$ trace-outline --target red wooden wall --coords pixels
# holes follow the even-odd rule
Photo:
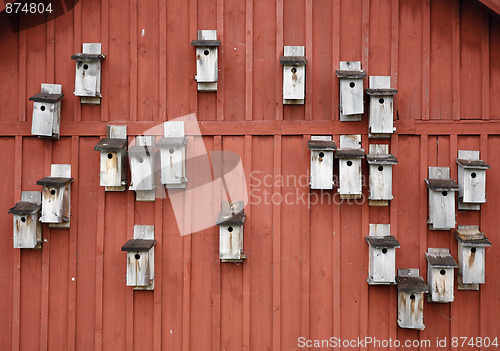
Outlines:
[[[0,145],[3,168],[0,186],[0,279],[0,350],[296,350],[299,335],[311,339],[372,337],[404,340],[446,338],[461,336],[500,336],[497,316],[500,311],[500,261],[496,258],[500,245],[500,177],[500,17],[473,0],[133,0],[80,0],[71,11],[42,25],[13,33],[7,23],[0,24]],[[194,112],[200,121],[207,149],[235,151],[241,156],[250,190],[268,191],[273,194],[309,194],[309,187],[288,182],[261,185],[249,175],[257,170],[261,179],[306,175],[309,167],[307,144],[311,134],[332,134],[337,142],[340,134],[363,133],[363,148],[368,149],[366,118],[361,122],[339,122],[338,81],[334,72],[341,60],[360,60],[368,75],[391,75],[393,86],[399,90],[395,103],[397,132],[389,142],[400,163],[394,169],[394,199],[387,208],[332,203],[260,204],[246,207],[245,243],[248,259],[242,264],[220,264],[218,257],[218,228],[180,237],[169,198],[151,203],[136,203],[133,192],[107,193],[99,185],[99,156],[93,149],[108,124],[126,123],[131,137],[163,121]],[[487,174],[487,201],[478,212],[458,212],[457,224],[479,224],[494,246],[487,251],[486,282],[478,291],[457,291],[454,304],[425,304],[424,332],[397,328],[396,288],[367,286],[368,247],[364,240],[370,223],[389,223],[401,246],[397,253],[397,267],[418,267],[425,278],[427,247],[449,247],[456,258],[457,245],[452,233],[427,230],[427,192],[424,182],[429,166],[449,166],[455,179],[457,149],[480,150],[482,158],[493,167]],[[51,163],[71,163],[73,177],[71,230],[44,228],[44,250],[12,249],[12,217],[6,211],[20,199],[21,191],[40,190],[35,181],[49,174]],[[154,224],[157,229],[155,292],[135,291],[125,286],[126,258],[120,247],[132,236],[134,224]],[[103,62],[102,105],[82,105],[72,94],[75,67],[69,56],[80,51],[82,42],[101,42],[106,58]],[[42,140],[30,135],[32,104],[27,98],[39,92],[41,82],[63,84],[61,140]],[[198,29],[217,29],[220,40],[218,93],[196,92],[194,50],[190,44]],[[284,45],[305,45],[308,61],[305,106],[282,106],[282,66],[278,63]],[[185,206],[197,206],[191,199]]]

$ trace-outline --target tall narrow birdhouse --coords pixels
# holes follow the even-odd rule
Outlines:
[[[364,112],[363,89],[363,78],[366,77],[366,72],[361,69],[361,61],[340,61],[340,69],[335,72],[340,82],[340,121],[360,121]]]
[[[127,252],[127,273],[126,286],[134,286],[134,290],[154,290],[154,279],[155,275],[154,270],[154,246],[156,242],[154,238],[154,225],[134,225],[134,239],[129,240],[122,248],[121,250]]]
[[[311,140],[308,143],[308,147],[311,152],[311,159],[310,168],[311,166],[310,185],[311,189],[333,189],[333,161],[334,157],[333,154],[336,149],[336,145],[331,136],[311,136]]]
[[[284,55],[280,57],[280,62],[283,66],[283,104],[304,104],[305,98],[305,80],[306,68],[305,68],[307,61],[305,57],[305,46],[284,46]]]
[[[456,160],[458,167],[458,183],[459,187],[458,202],[458,209],[463,210],[480,210],[480,204],[485,203],[486,201],[486,170],[491,167],[479,158],[479,151],[474,151],[458,150],[458,157]]]
[[[131,183],[129,189],[136,191],[136,201],[155,201],[155,180],[154,155],[153,150],[155,143],[155,136],[137,136],[135,139],[136,145],[129,147],[128,152],[130,160]]]
[[[479,284],[485,284],[485,248],[491,246],[490,241],[485,237],[483,233],[479,231],[479,226],[473,225],[466,225],[462,226],[458,226],[458,228],[455,232],[455,236],[458,242],[458,259],[459,279],[458,290],[479,290]]]
[[[83,43],[83,52],[72,55],[71,59],[76,61],[76,70],[74,95],[81,97],[81,104],[100,104],[101,96],[101,61],[106,57],[101,51],[101,43]]]
[[[245,215],[242,201],[238,201],[236,202],[223,202],[222,205],[221,212],[218,217],[216,223],[219,227],[220,238],[219,247],[220,258],[221,262],[241,262],[247,257],[243,252],[243,230],[245,219]]]
[[[61,101],[65,95],[62,92],[62,86],[58,84],[41,84],[41,92],[29,98],[29,100],[34,101],[33,108],[32,125],[31,134],[42,138],[55,139],[59,139],[60,131],[60,123]]]
[[[191,45],[196,47],[196,61],[197,73],[195,78],[198,84],[198,91],[204,91],[208,92],[217,91],[218,71],[218,48],[220,45],[220,40],[217,40],[217,30],[198,30],[197,35],[197,40],[192,40]]]
[[[157,146],[160,150],[161,174],[161,181],[165,186],[167,188],[185,188],[187,180],[186,175],[186,169],[185,165],[186,159],[186,152],[187,138],[184,131],[184,122],[180,121],[172,121],[170,122],[164,122],[164,137],[157,142]]]
[[[335,157],[339,159],[339,179],[340,185],[338,189],[341,199],[357,199],[362,197],[362,184],[361,161],[364,157],[364,151],[361,147],[361,135],[340,135],[340,148],[335,152]]]
[[[370,153],[366,155],[366,159],[369,166],[369,204],[373,206],[387,206],[389,200],[392,200],[392,166],[398,163],[396,157],[389,153],[389,145],[382,145],[372,144],[368,146]]]
[[[49,227],[54,228],[70,228],[70,207],[71,183],[73,182],[73,178],[71,178],[71,164],[51,164],[51,176],[38,180],[37,185],[43,185],[42,198],[42,214],[40,220],[43,223],[49,223]]]
[[[396,281],[398,292],[398,324],[400,328],[423,330],[425,327],[423,323],[424,293],[428,293],[428,288],[423,279],[419,275],[419,269],[398,269],[398,278],[397,276]]]
[[[100,152],[100,186],[105,186],[105,191],[125,191],[127,183],[127,174],[126,170],[127,164],[126,152],[127,144],[127,126],[123,125],[111,125],[106,127],[106,138],[101,139],[93,149]]]
[[[429,202],[429,218],[428,222],[431,230],[448,230],[454,228],[456,223],[455,218],[455,192],[458,191],[458,184],[452,179],[450,179],[450,169],[447,167],[429,167],[429,178],[424,179],[428,188]]]
[[[17,203],[14,207],[9,210],[9,213],[13,214],[13,220],[14,224],[13,234],[14,248],[23,248],[40,249],[42,246],[42,225],[39,219],[40,218],[41,200],[41,192],[29,192],[23,191],[21,197],[21,201]]]
[[[366,89],[366,93],[370,97],[369,120],[369,137],[376,138],[389,138],[394,131],[393,122],[393,97],[398,91],[390,88],[390,76],[369,76],[369,89]]]
[[[433,302],[437,302],[442,303],[453,302],[454,298],[454,270],[457,266],[456,262],[449,252],[449,249],[441,248],[428,248],[428,252],[425,254],[427,261],[427,280],[429,287],[428,301]]]
[[[401,246],[395,237],[390,235],[390,224],[369,224],[369,236],[365,237],[365,239],[369,245],[369,273],[367,281],[369,285],[380,285],[395,284],[396,269],[395,264],[396,249]]]

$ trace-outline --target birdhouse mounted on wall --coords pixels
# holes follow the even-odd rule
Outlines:
[[[458,184],[452,179],[450,179],[450,169],[447,167],[429,167],[429,178],[424,179],[428,188],[429,202],[429,218],[428,222],[431,230],[448,230],[454,228],[456,223],[455,218],[455,192],[458,191]]]
[[[361,61],[340,61],[340,69],[335,72],[340,82],[340,121],[360,121],[364,112],[363,97],[363,78],[366,77],[366,72],[361,69]]]
[[[369,146],[369,154],[366,155],[366,159],[369,166],[369,205],[376,206],[388,206],[388,201],[393,199],[392,192],[392,166],[398,163],[396,157],[389,153],[389,145],[381,145],[373,144]]]
[[[218,71],[218,48],[220,45],[220,40],[217,40],[217,30],[197,30],[197,40],[192,40],[191,45],[196,47],[196,52],[197,74],[195,78],[198,84],[198,91],[204,91],[208,92],[217,91]]]
[[[364,157],[364,151],[361,147],[361,135],[340,135],[340,147],[335,154],[335,158],[339,158],[339,177],[340,185],[338,189],[341,199],[357,199],[362,197],[362,184],[361,161]]]
[[[458,267],[459,271],[458,282],[458,290],[479,290],[479,284],[485,284],[485,248],[491,246],[490,241],[485,237],[483,233],[479,231],[479,226],[473,225],[465,225],[463,226],[458,226],[458,228],[455,232],[455,236],[458,242]]]
[[[280,62],[283,66],[283,104],[304,104],[305,98],[305,80],[306,68],[305,68],[307,61],[305,57],[305,46],[284,46],[284,55],[280,57]]]
[[[366,94],[370,96],[369,121],[369,137],[374,138],[389,138],[390,136],[395,130],[393,126],[393,97],[398,91],[390,88],[390,76],[369,76],[369,89],[366,89]]]
[[[241,262],[247,257],[243,252],[243,231],[245,219],[245,215],[243,205],[244,205],[243,201],[237,201],[235,202],[223,202],[221,207],[221,212],[218,217],[216,223],[219,227],[220,238],[219,247],[220,258],[221,262]]]
[[[425,254],[427,261],[427,280],[429,287],[429,291],[428,298],[429,302],[437,302],[442,303],[453,302],[454,298],[454,270],[457,266],[456,262],[450,254],[449,249],[441,248],[428,248],[428,252]]]
[[[137,136],[135,139],[136,145],[129,147],[128,152],[130,160],[131,182],[129,190],[134,190],[136,193],[136,201],[155,201],[155,195],[156,191],[155,184],[155,173],[154,160],[155,156],[153,150],[155,143],[155,136]]]
[[[396,281],[398,292],[398,324],[400,328],[423,330],[425,327],[423,323],[424,293],[428,293],[428,288],[423,279],[419,275],[419,269],[399,269]]]
[[[167,188],[185,188],[187,182],[185,165],[186,157],[186,148],[188,139],[185,135],[184,126],[184,121],[172,121],[170,122],[164,122],[164,137],[157,142],[157,146],[160,150],[161,174],[161,181],[165,186]]]
[[[334,158],[333,154],[336,149],[336,145],[331,136],[311,136],[311,140],[308,143],[308,149],[311,150],[311,161],[310,168],[311,166],[310,185],[311,189],[333,189],[333,162]]]
[[[62,93],[62,86],[58,84],[41,84],[41,92],[29,98],[29,100],[34,101],[33,108],[32,125],[31,134],[42,138],[55,139],[59,139],[60,129],[60,123],[61,101],[64,96]]]
[[[480,204],[485,203],[486,201],[486,170],[491,167],[479,158],[479,151],[474,151],[458,150],[458,157],[456,160],[458,167],[458,183],[459,187],[458,202],[458,209],[463,210],[480,210]]]
[[[71,164],[51,164],[51,176],[38,180],[37,185],[43,185],[42,198],[42,214],[40,220],[43,223],[49,223],[50,228],[70,228],[70,207],[71,183],[73,182],[73,178],[71,178]]]
[[[369,275],[367,281],[369,285],[382,285],[395,284],[396,269],[395,264],[396,249],[401,246],[395,237],[390,235],[390,224],[369,224],[369,236],[365,237],[365,239],[369,245]]]
[[[127,252],[127,273],[126,286],[134,286],[134,290],[154,290],[154,246],[156,242],[154,238],[154,225],[134,225],[134,239],[129,240],[122,248],[121,250]]]
[[[81,104],[100,104],[101,96],[101,61],[105,59],[105,55],[101,53],[101,43],[84,43],[82,53],[78,53],[71,56],[71,59],[76,61],[76,70],[74,95],[81,97]]]
[[[40,249],[42,246],[42,225],[39,219],[40,218],[41,200],[41,192],[23,191],[21,195],[21,201],[16,204],[13,208],[9,209],[9,213],[13,214],[13,236],[14,248],[23,248]]]
[[[121,125],[111,125],[106,127],[106,138],[101,139],[93,149],[100,152],[100,186],[105,186],[105,191],[125,191],[127,183],[127,174],[126,170],[127,162],[126,156],[127,140],[127,126]]]

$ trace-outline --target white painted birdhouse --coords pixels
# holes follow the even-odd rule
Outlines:
[[[369,118],[369,137],[374,138],[389,138],[394,131],[393,122],[393,97],[398,91],[390,88],[390,76],[369,76],[369,89],[366,89],[366,93],[370,97]]]
[[[395,264],[396,252],[396,248],[400,247],[399,243],[395,237],[390,235],[390,224],[369,224],[369,236],[365,237],[365,239],[369,245],[369,273],[367,281],[369,285],[382,285],[395,284],[396,268]]]
[[[100,152],[100,186],[105,186],[105,191],[122,191],[126,190],[127,180],[127,174],[126,170],[127,164],[126,152],[127,146],[127,126],[121,125],[117,125],[113,126],[107,126],[106,131],[106,138],[101,139],[93,149]]]
[[[389,153],[389,145],[370,144],[369,147],[369,154],[366,155],[366,159],[369,166],[369,204],[373,206],[387,206],[389,200],[392,200],[392,169],[393,165],[398,163],[396,157]]]
[[[219,227],[220,238],[219,247],[220,258],[221,262],[241,262],[247,257],[243,252],[243,231],[245,219],[245,215],[242,201],[237,201],[235,202],[223,202],[221,212],[218,217],[216,223]]]
[[[131,182],[129,190],[134,190],[136,193],[136,201],[155,201],[155,154],[152,152],[155,144],[155,136],[137,136],[135,139],[136,145],[129,147],[128,152],[130,160]]]
[[[398,269],[398,276],[396,279],[398,294],[398,324],[400,328],[423,330],[425,327],[423,323],[424,297],[424,293],[428,293],[428,288],[423,279],[419,275],[419,269]]]
[[[41,192],[29,192],[23,191],[21,197],[21,201],[16,204],[13,208],[9,209],[9,213],[13,214],[13,236],[14,248],[23,248],[40,249],[42,246],[42,223],[40,222],[41,196]]]
[[[335,154],[335,158],[339,158],[339,179],[340,185],[338,189],[341,199],[357,199],[362,197],[362,182],[361,161],[364,157],[364,151],[361,147],[361,135],[340,135],[340,147]]]
[[[311,189],[333,189],[333,172],[334,168],[333,164],[334,156],[333,154],[336,149],[336,145],[331,136],[311,136],[311,140],[308,143],[308,149],[311,150],[310,174],[310,185]]]
[[[283,66],[283,104],[304,104],[305,98],[305,83],[306,65],[307,61],[305,57],[305,46],[284,46],[284,55],[280,57],[280,62]]]
[[[361,69],[361,61],[340,61],[340,69],[335,72],[340,82],[340,121],[360,121],[364,112],[363,89],[363,78],[366,77],[366,72]]]
[[[170,122],[164,122],[164,137],[159,140],[156,145],[160,150],[161,174],[161,181],[165,186],[167,188],[185,188],[187,182],[186,173],[186,154],[187,138],[184,131],[184,121],[172,121]]]
[[[429,218],[428,222],[431,230],[448,230],[454,228],[456,223],[455,218],[455,192],[458,191],[458,184],[452,179],[450,179],[450,169],[447,167],[429,167],[429,178],[424,179],[428,188],[429,202]]]
[[[217,91],[218,71],[218,48],[220,45],[220,40],[217,40],[217,30],[197,30],[197,40],[192,40],[191,45],[196,47],[196,53],[197,73],[195,78],[198,84],[198,91],[203,91],[210,92]]]
[[[71,56],[71,59],[76,61],[76,70],[74,95],[81,97],[81,104],[100,104],[101,96],[101,62],[105,57],[105,55],[101,53],[101,43],[83,43],[83,52]]]
[[[62,86],[58,84],[41,84],[41,92],[29,98],[29,100],[34,101],[33,108],[32,125],[31,134],[42,138],[55,139],[59,139],[60,129],[60,121],[61,101],[65,95],[62,92]]]
[[[479,151],[474,151],[458,150],[458,157],[456,160],[458,167],[458,183],[459,187],[458,200],[458,209],[463,210],[480,210],[480,204],[487,202],[486,201],[486,170],[491,167],[479,158]]]
[[[154,246],[156,242],[154,238],[154,225],[134,225],[134,239],[129,240],[122,248],[121,250],[127,252],[127,273],[126,286],[133,286],[135,290],[154,290],[154,279],[155,275],[154,270]]]
[[[457,266],[456,262],[449,252],[449,249],[441,248],[428,248],[428,252],[425,254],[427,261],[427,280],[429,287],[428,301],[433,302],[437,302],[442,303],[453,302],[454,298],[454,270]]]

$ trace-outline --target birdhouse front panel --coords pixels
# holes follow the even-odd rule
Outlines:
[[[55,228],[69,228],[70,216],[70,205],[71,183],[73,182],[73,178],[71,178],[71,165],[52,164],[51,167],[51,176],[37,181],[37,185],[43,185],[42,198],[42,213],[40,221],[44,223],[49,223],[49,226]]]
[[[101,92],[101,62],[105,57],[105,55],[101,53],[101,43],[84,43],[82,53],[72,55],[72,59],[76,61],[75,88],[74,95],[81,97],[81,103],[96,104],[100,104]]]
[[[9,213],[13,214],[13,236],[14,248],[41,248],[42,242],[42,225],[39,219],[41,206],[41,192],[22,192],[21,201],[17,203],[14,207],[9,210]]]
[[[398,324],[400,328],[404,328],[422,330],[425,328],[423,321],[424,315],[424,293],[427,293],[428,288],[423,279],[419,275],[419,269],[398,269],[398,274],[396,281],[398,292]]]
[[[457,266],[457,264],[449,252],[449,249],[442,249],[428,248],[428,252],[425,254],[426,256],[428,266],[427,271],[428,274],[427,279],[429,287],[429,296],[428,294],[429,301],[442,303],[453,302],[454,298],[454,270]]]
[[[161,174],[161,182],[168,188],[185,188],[187,182],[185,165],[187,138],[184,131],[184,122],[180,121],[164,122],[164,137],[157,142],[157,145],[160,150]]]
[[[101,139],[93,149],[100,152],[100,186],[105,186],[107,191],[123,191],[125,186],[127,183],[127,174],[126,170],[127,160],[125,156],[127,145],[127,126],[121,125],[114,126],[110,125],[106,129],[106,138]]]
[[[486,202],[486,170],[490,168],[490,166],[482,160],[480,160],[479,151],[459,150],[457,160],[459,192],[458,194],[459,200],[459,209],[472,210],[480,210],[480,204]]]
[[[62,93],[62,85],[56,84],[42,84],[40,93],[30,97],[30,101],[34,101],[33,106],[33,113],[31,134],[36,135],[40,137],[58,139],[60,132],[60,119],[61,101],[64,96]]]
[[[456,223],[455,216],[455,193],[458,189],[458,185],[454,180],[449,178],[450,170],[448,167],[429,167],[429,177],[425,180],[428,188],[429,204],[429,223],[432,230],[448,230],[454,228]]]
[[[306,81],[305,77],[306,71],[305,46],[284,46],[284,55],[280,59],[280,63],[283,64],[283,104],[304,104],[305,96],[305,85]]]
[[[147,286],[151,284],[152,279],[150,270],[149,259],[149,251],[136,251],[134,252],[127,252],[127,286]]]
[[[154,225],[134,225],[134,239],[129,240],[126,244],[122,246],[121,250],[127,252],[127,286],[132,286],[138,290],[154,290],[154,246],[156,242],[154,238]]]
[[[335,72],[340,82],[340,117],[341,121],[348,121],[352,120],[356,121],[361,120],[361,116],[364,112],[363,89],[363,78],[366,77],[366,72],[361,70],[361,61],[342,61],[340,64],[340,69]]]
[[[360,198],[362,195],[362,184],[361,159],[364,158],[364,151],[361,147],[361,135],[340,135],[340,148],[335,152],[335,157],[339,159],[339,179],[340,185],[338,191],[342,198]]]
[[[393,95],[397,93],[397,90],[390,88],[390,76],[369,76],[369,89],[366,89],[366,94],[370,96],[369,121],[369,131],[372,137],[389,137],[394,132],[393,121]]]
[[[396,253],[396,248],[400,246],[396,238],[390,235],[390,224],[370,224],[370,229],[369,236],[365,237],[365,239],[369,245],[369,272],[367,281],[370,285],[385,284],[394,284],[396,275],[395,257]]]
[[[154,143],[154,136],[137,136],[135,139],[136,145],[129,148],[128,152],[130,160],[131,182],[129,190],[144,191],[155,190],[154,159],[154,155],[153,151]]]
[[[333,189],[333,172],[334,168],[333,163],[334,157],[333,153],[336,148],[331,136],[311,136],[311,139],[308,143],[308,147],[311,152],[310,173],[311,171],[310,180],[310,185],[311,189]]]
[[[219,254],[221,262],[240,262],[247,257],[243,254],[243,232],[245,219],[244,204],[242,201],[224,201],[221,206],[221,211],[215,223],[219,226]]]
[[[217,38],[217,30],[198,30],[197,35],[197,40],[193,40],[191,44],[196,47],[196,63],[197,73],[195,78],[198,83],[198,91],[217,91],[218,71],[218,48],[220,42]]]
[[[467,225],[465,226],[458,226],[458,228],[455,232],[455,236],[458,242],[458,263],[459,275],[461,275],[461,282],[464,284],[485,284],[485,257],[486,247],[490,247],[491,245],[490,241],[479,231],[479,226],[473,225]]]
[[[392,166],[397,163],[397,159],[391,154],[389,154],[389,146],[385,145],[371,144],[369,147],[370,153],[366,157],[369,167],[369,199],[376,201],[385,201],[392,200]]]

